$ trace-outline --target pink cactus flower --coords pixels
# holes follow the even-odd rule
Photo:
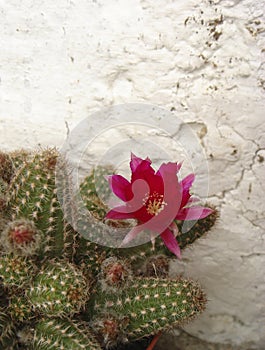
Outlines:
[[[123,240],[122,245],[126,244],[136,237],[142,230],[148,230],[160,235],[166,246],[169,250],[179,258],[181,257],[179,245],[175,236],[178,231],[174,220],[196,220],[204,218],[212,213],[212,209],[200,206],[192,205],[197,200],[190,195],[190,188],[195,178],[195,174],[190,174],[180,181],[177,174],[181,167],[181,163],[163,163],[157,172],[151,167],[151,162],[150,158],[142,159],[131,153],[130,169],[131,167],[131,180],[130,182],[121,175],[114,175],[108,176],[109,185],[114,194],[125,203],[124,204],[113,208],[106,215],[106,219],[127,219],[132,218],[137,220],[138,224],[129,231]]]

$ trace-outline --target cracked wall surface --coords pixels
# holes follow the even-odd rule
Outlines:
[[[200,280],[209,297],[208,311],[185,330],[200,338],[209,341],[236,344],[249,344],[250,348],[265,349],[265,270],[265,202],[265,142],[264,94],[265,86],[265,0],[181,0],[175,1],[157,0],[69,0],[47,1],[31,0],[23,1],[0,1],[0,36],[1,40],[0,61],[0,132],[2,149],[34,148],[38,145],[62,145],[68,132],[84,118],[105,106],[121,103],[136,102],[151,103],[173,111],[192,127],[203,147],[207,157],[210,177],[209,194],[210,200],[220,208],[220,219],[211,234],[183,253],[183,260],[172,264],[171,275],[182,273]]]

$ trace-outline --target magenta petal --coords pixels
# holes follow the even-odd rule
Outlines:
[[[151,160],[147,157],[145,160],[139,157],[138,157],[132,153],[131,154],[130,169],[131,167],[132,172],[136,171],[137,167],[143,162],[147,162],[150,166],[151,163]]]
[[[183,190],[189,190],[193,183],[195,178],[195,175],[191,173],[182,180],[181,183]]]
[[[148,183],[151,177],[153,176],[155,172],[151,165],[150,161],[146,160],[142,160],[132,172],[131,177],[131,182],[133,182],[138,179],[145,179]]]
[[[177,164],[179,163],[167,162],[169,163],[164,163],[162,164],[157,172],[158,175],[163,176],[164,172],[171,173],[177,174],[177,173],[181,167],[182,164],[181,163]]]
[[[201,199],[195,196],[191,196],[193,197],[189,198],[188,203],[189,204],[201,202]]]
[[[107,177],[111,189],[114,194],[122,200],[125,201],[129,201],[133,196],[131,188],[131,183],[121,175],[112,175]]]
[[[165,244],[168,249],[180,259],[181,259],[181,253],[180,248],[176,239],[176,238],[172,232],[168,229],[167,229],[160,235]]]
[[[142,230],[142,229],[141,225],[133,227],[127,234],[123,240],[120,246],[121,247],[125,246],[127,244],[137,236]]]
[[[191,187],[193,182],[195,178],[195,176],[194,174],[190,174],[184,178],[180,183],[182,187],[182,197],[181,208],[187,205],[191,196],[190,192],[189,191],[190,187]]]
[[[188,190],[184,190],[182,193],[181,205],[180,208],[181,208],[185,207],[188,203],[191,196]]]
[[[119,206],[121,207],[116,207],[108,212],[105,217],[107,219],[118,219],[116,220],[123,219],[134,218],[135,216],[135,214],[131,212],[128,212],[128,210],[126,206]]]
[[[184,208],[179,211],[176,217],[177,220],[196,220],[204,218],[211,214],[213,211],[212,209],[198,206],[196,207]]]

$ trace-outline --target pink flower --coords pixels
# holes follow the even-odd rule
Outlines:
[[[150,158],[142,159],[131,154],[130,168],[132,173],[130,182],[121,175],[112,175],[108,177],[109,184],[114,194],[122,200],[125,204],[112,208],[106,215],[106,219],[125,219],[132,218],[137,220],[138,225],[132,228],[125,237],[122,244],[126,244],[138,235],[142,230],[148,230],[160,235],[168,249],[180,259],[180,249],[174,233],[178,232],[174,220],[195,220],[204,218],[212,213],[212,209],[199,206],[191,206],[195,200],[191,195],[189,191],[195,178],[194,174],[190,174],[181,181],[178,180],[177,174],[181,167],[181,164],[171,162],[162,164],[157,172],[151,167],[151,162]]]

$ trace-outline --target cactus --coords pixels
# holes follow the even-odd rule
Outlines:
[[[111,193],[109,186],[107,182],[104,177],[113,173],[113,170],[111,166],[105,167],[98,167],[93,170],[91,174],[84,179],[80,187],[80,191],[81,197],[87,208],[97,219],[103,220],[107,212],[108,208],[105,204],[109,197]]]
[[[3,286],[8,287],[17,287],[22,288],[26,284],[30,284],[32,277],[37,269],[32,260],[29,260],[23,257],[13,255],[4,255],[0,257],[0,278],[2,281]]]
[[[14,170],[14,168],[11,156],[9,154],[2,152],[0,152],[0,177],[3,181],[8,182],[9,182],[13,174]]]
[[[89,295],[89,290],[90,286],[83,275],[81,271],[77,269],[74,265],[66,261],[53,261],[43,265],[37,276],[33,280],[31,285],[26,294],[34,310],[47,315],[54,316],[71,315],[80,311],[84,307]]]
[[[10,318],[16,322],[20,322],[27,321],[34,317],[33,311],[30,304],[28,300],[23,294],[21,295],[16,295],[14,294],[10,296],[9,301],[8,311],[9,311]]]
[[[94,298],[93,317],[94,327],[110,345],[114,345],[116,340],[120,338],[121,332],[120,325],[122,324],[124,336],[130,340],[156,333],[161,330],[170,328],[174,325],[182,324],[193,318],[195,314],[202,311],[205,307],[205,296],[201,289],[195,282],[180,278],[177,280],[173,280],[149,278],[136,278],[134,281],[117,293],[113,293],[98,291]],[[107,327],[106,324],[112,322],[112,327]]]
[[[0,345],[1,349],[10,350],[15,350],[17,347],[17,340],[15,331],[14,324],[9,316],[4,312],[0,308]]]
[[[58,349],[73,350],[71,349],[80,350],[100,350],[101,348],[98,342],[90,331],[88,325],[77,323],[72,321],[68,319],[42,319],[36,324],[32,340],[31,347],[34,350],[53,350]]]
[[[65,221],[63,213],[56,195],[57,191],[55,183],[55,169],[58,156],[58,152],[52,148],[41,153],[37,153],[30,159],[26,161],[19,167],[17,172],[12,179],[9,187],[8,206],[11,212],[12,220],[25,219],[32,220],[35,224],[37,229],[46,234],[42,242],[42,246],[39,252],[40,257],[48,254],[51,257],[71,254],[68,249],[72,242],[74,236],[73,231]]]
[[[79,224],[77,205],[71,198],[71,177],[66,174],[59,186],[63,193],[63,203],[57,199],[57,188],[55,181],[55,171],[58,164],[58,152],[54,149],[49,149],[32,154],[24,151],[9,154],[0,154],[0,311],[0,349],[11,349],[53,350],[60,349],[84,349],[93,350],[104,349],[126,343],[145,338],[191,320],[205,308],[206,300],[204,293],[198,284],[188,279],[180,278],[173,280],[168,278],[169,261],[172,257],[164,247],[159,236],[154,242],[127,249],[110,248],[101,246],[84,238],[65,220],[70,216],[73,222]],[[113,172],[112,167],[94,169],[83,181],[80,187],[80,195],[86,207],[96,220],[104,221],[111,231],[112,226],[131,226],[130,222],[104,220],[110,191],[104,176]],[[217,216],[216,211],[208,218],[201,220],[188,231],[178,224],[180,233],[177,238],[180,246],[184,248],[206,233],[214,223]],[[92,236],[103,233],[96,230]]]
[[[213,212],[207,217],[203,219],[196,222],[191,221],[189,222],[185,222],[185,226],[182,222],[177,222],[177,225],[179,229],[180,233],[177,239],[180,246],[183,249],[188,246],[195,242],[196,240],[206,234],[212,227],[215,223],[218,217],[218,212],[214,206],[208,205],[208,207],[212,208]]]

